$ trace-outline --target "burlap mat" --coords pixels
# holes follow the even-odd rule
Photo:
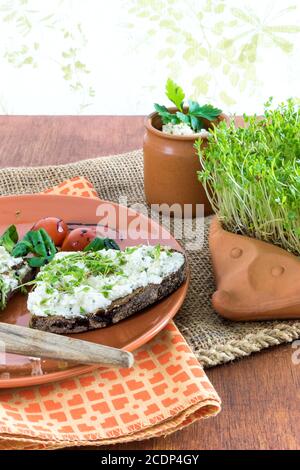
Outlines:
[[[175,321],[199,360],[206,367],[212,366],[230,361],[278,344],[292,341],[300,337],[300,321],[234,323],[221,318],[212,309],[210,299],[214,289],[214,283],[207,241],[207,237],[210,218],[206,218],[205,223],[205,242],[202,250],[188,252],[189,262],[191,270],[191,283],[189,292],[183,307],[177,315]],[[142,154],[140,150],[120,155],[82,161],[65,165],[30,168],[9,168],[0,170],[0,194],[5,195],[39,192],[68,178],[79,175],[84,176],[92,183],[102,198],[118,202],[120,195],[126,195],[129,205],[136,203],[144,203],[143,180],[143,163]]]

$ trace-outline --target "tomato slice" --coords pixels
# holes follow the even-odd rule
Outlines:
[[[68,226],[62,219],[55,217],[48,217],[41,219],[32,226],[32,230],[39,230],[40,228],[44,228],[53,241],[56,246],[60,246],[63,244],[64,240],[69,232]]]
[[[61,248],[62,251],[82,251],[96,236],[96,228],[86,227],[81,227],[75,229],[71,231],[65,239],[63,244]]]

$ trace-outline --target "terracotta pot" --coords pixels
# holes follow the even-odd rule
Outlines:
[[[215,217],[210,225],[209,243],[217,288],[212,297],[212,303],[215,310],[222,316],[228,319],[237,321],[254,320],[289,319],[300,318],[300,258],[272,244],[225,231]]]
[[[144,180],[146,200],[150,204],[159,204],[166,203],[169,205],[179,203],[182,209],[184,204],[192,204],[192,215],[196,216],[196,204],[204,204],[204,214],[208,215],[212,213],[212,209],[202,184],[198,181],[197,172],[201,170],[199,159],[194,148],[194,144],[198,137],[193,136],[179,136],[167,134],[161,131],[162,127],[161,117],[155,112],[145,118],[144,151]],[[205,120],[205,129],[213,125],[210,121]],[[225,119],[225,115],[221,115],[216,122]],[[169,111],[175,113],[176,108],[169,108]],[[206,139],[204,139],[202,146],[206,145]]]

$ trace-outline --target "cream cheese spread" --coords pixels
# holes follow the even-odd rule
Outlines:
[[[5,308],[7,294],[17,288],[28,272],[29,272],[30,268],[27,264],[25,264],[22,258],[16,257],[11,256],[9,252],[2,246],[0,246],[0,304],[1,308]]]
[[[0,274],[5,273],[11,270],[22,263],[23,263],[23,259],[22,258],[18,258],[11,256],[9,252],[2,246],[0,244]]]
[[[101,309],[107,309],[112,302],[128,295],[137,289],[145,287],[150,284],[160,284],[164,278],[180,269],[185,260],[183,254],[171,250],[167,247],[159,245],[153,246],[144,245],[136,247],[129,247],[123,251],[113,250],[103,250],[96,252],[63,252],[57,253],[52,261],[41,269],[36,278],[36,284],[33,290],[28,295],[28,308],[31,313],[38,316],[48,316],[54,315],[68,318],[87,315]]]

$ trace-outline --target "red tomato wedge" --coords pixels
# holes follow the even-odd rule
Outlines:
[[[81,227],[75,229],[71,231],[65,239],[63,244],[61,248],[62,251],[82,251],[96,236],[96,228],[85,227]]]
[[[48,234],[51,238],[56,246],[61,246],[69,232],[68,226],[62,219],[55,217],[48,217],[41,219],[32,226],[32,230],[38,230],[41,228],[45,229]]]

